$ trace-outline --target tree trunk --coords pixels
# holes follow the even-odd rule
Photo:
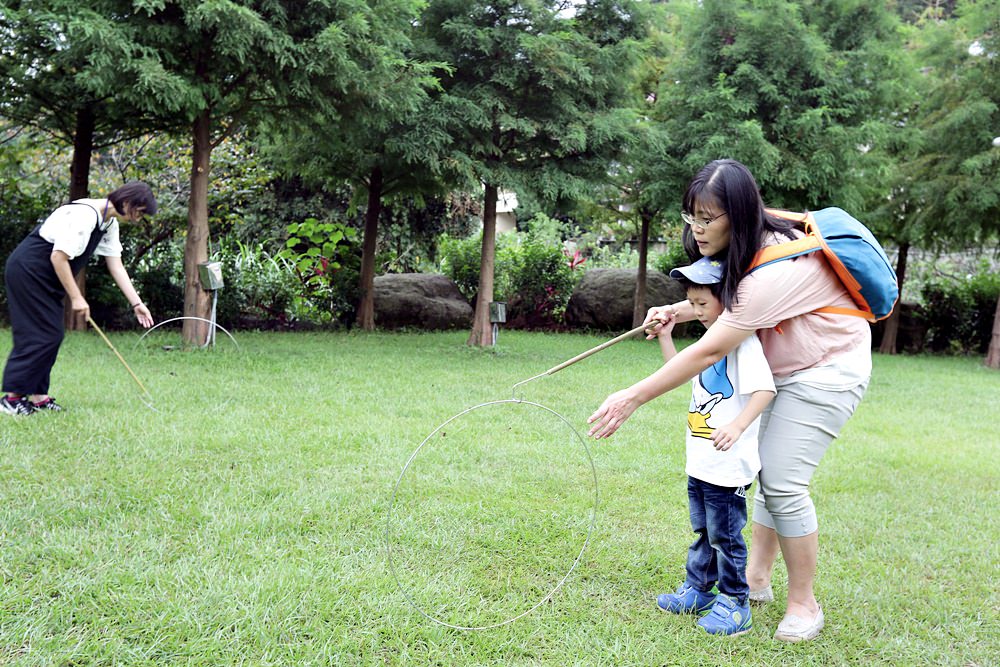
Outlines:
[[[86,105],[77,112],[74,136],[74,146],[70,172],[69,202],[89,196],[89,179],[90,163],[93,150],[93,139],[95,124],[93,112],[89,105]],[[87,326],[86,318],[73,314],[70,301],[67,297],[64,301],[64,325],[67,330],[85,330]],[[82,268],[75,278],[81,294],[86,298],[86,269]]]
[[[380,167],[376,166],[370,174],[361,266],[360,279],[360,301],[356,319],[356,323],[363,331],[373,331],[375,327],[374,318],[374,280],[378,226],[381,209],[381,203],[383,176]]]
[[[639,260],[634,296],[632,327],[638,327],[644,320],[646,315],[647,271],[648,244],[650,225],[650,216],[647,212],[640,210],[641,224],[641,229],[639,241]]]
[[[991,339],[985,361],[986,366],[993,369],[1000,369],[1000,297],[998,297],[997,307],[995,313]]]
[[[910,244],[905,242],[900,244],[896,270],[897,281],[900,295],[889,318],[885,322],[884,330],[879,352],[883,354],[895,354],[897,350],[897,339],[902,307],[902,290],[905,278],[908,254]]]
[[[493,343],[489,309],[489,305],[493,298],[495,257],[496,212],[498,187],[487,184],[485,190],[483,221],[483,233],[481,263],[478,292],[475,308],[473,327],[466,345],[475,346],[489,346]]]
[[[200,286],[199,265],[208,260],[208,215],[207,198],[211,147],[210,137],[211,115],[209,110],[204,110],[196,118],[192,127],[193,151],[187,233],[184,256],[185,285],[184,290],[184,316],[208,319],[210,313],[210,295]],[[182,338],[185,343],[202,346],[208,341],[209,324],[196,320],[184,320]]]

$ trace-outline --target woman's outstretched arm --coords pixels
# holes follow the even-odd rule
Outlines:
[[[637,408],[655,398],[680,386],[722,358],[752,334],[753,330],[742,330],[715,322],[700,339],[680,352],[654,373],[627,388],[611,394],[587,421],[592,425],[588,434],[598,439],[609,437],[626,421]]]

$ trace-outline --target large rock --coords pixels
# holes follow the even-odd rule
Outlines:
[[[390,329],[405,327],[415,327],[425,329],[447,329],[472,327],[473,309],[452,280],[444,275],[412,273],[377,276],[374,281],[375,326]]]
[[[572,326],[616,330],[631,329],[637,269],[594,269],[587,272],[569,300],[566,312],[566,322]],[[686,299],[686,293],[676,281],[655,270],[648,270],[646,282],[646,308],[674,303]]]

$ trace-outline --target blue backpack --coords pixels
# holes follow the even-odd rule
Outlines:
[[[891,314],[899,295],[896,275],[884,251],[872,233],[860,222],[839,208],[827,208],[805,214],[769,209],[768,213],[778,217],[804,223],[806,234],[803,238],[762,248],[752,262],[749,272],[778,261],[817,251],[822,251],[859,309],[832,307],[819,308],[817,312],[828,312],[858,316],[873,322],[886,318]]]

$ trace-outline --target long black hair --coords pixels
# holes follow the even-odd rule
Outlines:
[[[689,184],[682,201],[682,211],[693,214],[697,202],[713,200],[719,204],[728,216],[731,236],[728,248],[716,258],[725,263],[720,299],[727,310],[737,302],[736,293],[739,282],[762,244],[764,233],[770,231],[793,239],[792,229],[797,226],[794,222],[768,215],[755,180],[747,167],[738,161],[730,159],[720,159],[709,163],[696,174]],[[682,236],[685,249],[692,261],[701,257],[690,226],[685,225]]]

